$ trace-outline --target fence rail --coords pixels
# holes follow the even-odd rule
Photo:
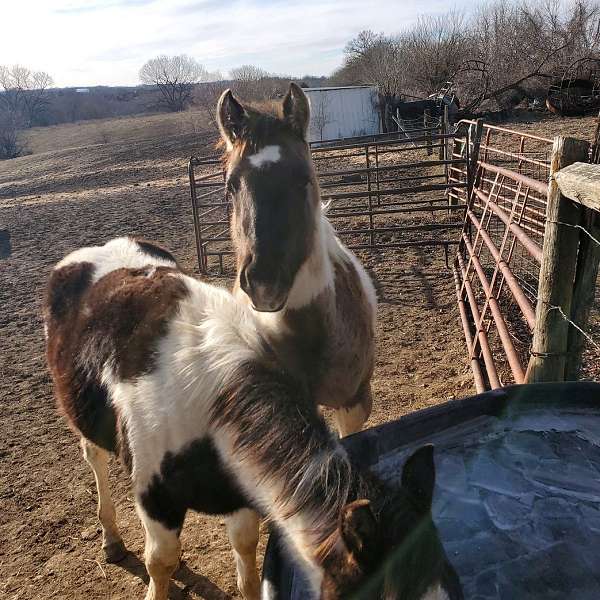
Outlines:
[[[594,290],[597,271],[593,259],[585,257],[600,251],[578,230],[565,231],[565,226],[579,224],[582,218],[577,210],[559,203],[552,176],[576,160],[589,161],[589,143],[567,138],[567,148],[555,147],[558,142],[543,137],[471,121],[462,121],[458,125],[451,157],[465,156],[467,144],[464,131],[471,131],[471,167],[474,171],[473,188],[457,187],[451,191],[449,202],[466,205],[465,219],[454,265],[454,272],[459,312],[477,391],[513,383],[556,380],[575,376],[585,339],[581,334],[589,316],[589,308],[593,302],[593,291],[573,288],[579,271],[587,273],[579,276]],[[451,167],[450,181],[461,182],[468,175],[465,168]],[[587,235],[592,227],[595,217],[587,215]],[[582,294],[587,300],[587,315],[583,309]]]
[[[311,144],[311,153],[316,166],[323,202],[328,204],[328,216],[335,224],[337,233],[350,248],[371,250],[420,246],[442,246],[448,259],[449,247],[458,243],[458,239],[449,235],[434,239],[426,234],[432,232],[452,232],[461,229],[463,206],[448,207],[447,196],[450,188],[460,189],[469,185],[469,180],[448,183],[447,167],[465,167],[466,158],[448,158],[447,149],[453,138],[444,121],[429,119],[406,131],[369,136],[350,140],[331,140]],[[191,158],[188,167],[199,269],[204,273],[215,271],[225,273],[233,268],[228,228],[231,207],[225,198],[222,171],[199,172],[220,162],[217,157]],[[404,222],[411,214],[419,217],[419,223]],[[423,159],[420,150],[425,150],[428,158]],[[424,215],[429,215],[427,223],[421,222]],[[438,149],[437,159],[431,156]]]

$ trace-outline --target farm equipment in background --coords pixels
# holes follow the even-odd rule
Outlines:
[[[546,103],[548,110],[561,116],[583,116],[591,111],[600,109],[600,59],[592,58],[585,58],[576,61],[567,67],[561,79],[553,82],[549,88]]]

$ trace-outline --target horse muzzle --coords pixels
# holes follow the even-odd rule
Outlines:
[[[259,312],[278,312],[284,308],[288,298],[290,286],[283,283],[280,278],[274,277],[259,277],[256,269],[252,263],[240,271],[239,281],[241,289],[244,291],[251,301],[253,309]]]

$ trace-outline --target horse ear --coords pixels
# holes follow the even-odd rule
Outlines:
[[[434,446],[429,444],[420,448],[409,457],[403,467],[401,483],[403,487],[407,490],[419,511],[423,513],[427,513],[431,510],[435,480],[435,468],[433,456],[434,450]]]
[[[360,499],[352,502],[345,506],[342,512],[341,523],[341,535],[349,551],[359,559],[362,557],[367,556],[376,540],[378,528],[377,522],[371,509],[369,500],[364,499]]]
[[[226,89],[220,97],[217,106],[217,122],[222,138],[225,142],[228,150],[232,148],[234,141],[239,138],[244,127],[248,116],[243,106],[234,97],[230,89]]]
[[[296,84],[291,81],[288,91],[285,96],[283,102],[283,113],[284,119],[298,135],[305,139],[309,125],[310,113],[310,105],[307,97],[301,88]]]

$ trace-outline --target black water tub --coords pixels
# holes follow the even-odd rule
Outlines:
[[[343,441],[354,463],[367,466],[387,480],[397,480],[407,454],[424,443],[434,443],[437,476],[433,511],[447,554],[459,574],[467,600],[571,599],[576,600],[600,600],[600,383],[574,383],[515,386],[448,403],[408,415],[400,419],[349,437]],[[269,538],[263,573],[279,600],[312,600],[303,576],[286,556],[274,534]]]

